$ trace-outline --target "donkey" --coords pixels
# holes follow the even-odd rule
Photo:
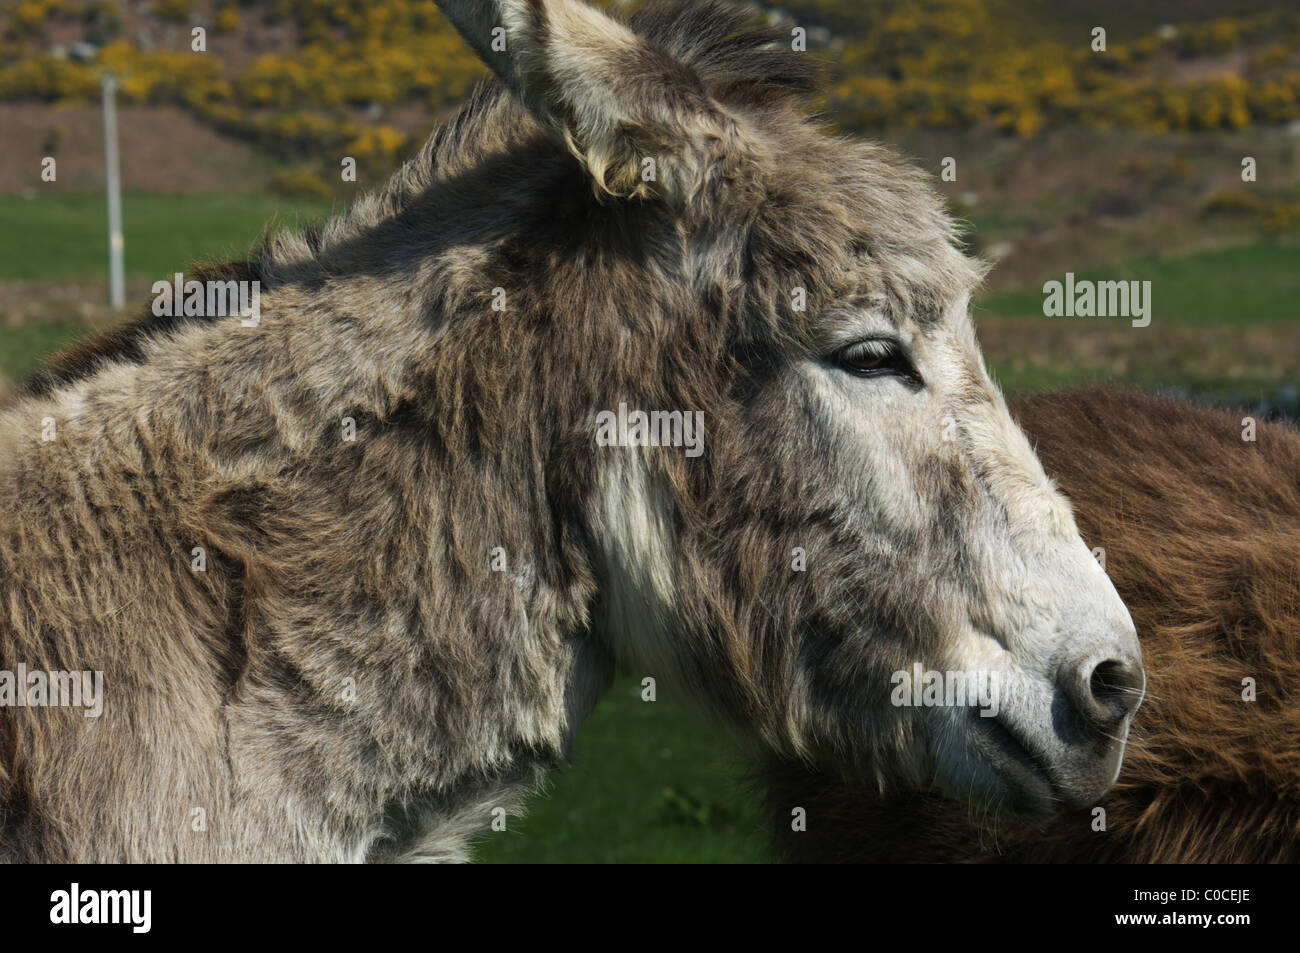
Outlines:
[[[1132,392],[1094,389],[1025,399],[1014,409],[1048,471],[1073,501],[1084,536],[1105,552],[1107,570],[1134,616],[1147,665],[1149,697],[1136,717],[1122,773],[1113,790],[1094,807],[1045,819],[1015,817],[958,806],[932,794],[884,797],[833,773],[788,763],[770,765],[766,778],[775,843],[784,858],[801,862],[932,861],[1191,863],[1300,862],[1300,556],[1300,436],[1287,427],[1244,421],[1240,415]],[[793,807],[803,810],[803,831],[791,830]]]
[[[577,727],[611,682],[614,665],[667,680],[758,750],[861,769],[893,790],[937,783],[956,798],[1000,799],[1034,812],[1093,803],[1114,781],[1144,680],[1133,623],[987,374],[966,309],[982,268],[956,248],[952,223],[922,174],[883,148],[836,137],[809,116],[819,70],[780,33],[714,3],[638,14],[626,24],[573,0],[447,0],[441,7],[496,75],[385,186],[318,230],[270,238],[251,260],[214,276],[260,283],[260,317],[147,319],[55,363],[4,411],[0,437],[0,660],[6,668],[103,673],[103,714],[34,704],[6,709],[0,722],[0,857],[25,861],[428,861],[464,859],[470,840],[515,809],[543,772],[565,760]],[[892,673],[911,666],[999,673],[997,718],[967,706],[898,707],[890,703]],[[704,420],[698,454],[647,435],[646,413]]]

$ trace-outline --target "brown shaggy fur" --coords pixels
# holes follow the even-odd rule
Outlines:
[[[797,862],[950,861],[1199,863],[1300,861],[1300,436],[1287,427],[1260,423],[1255,442],[1242,441],[1242,415],[1127,392],[1088,390],[1025,399],[1014,409],[1049,473],[1072,501],[1081,531],[1091,546],[1105,549],[1105,567],[1130,610],[1141,638],[1149,695],[1134,720],[1122,773],[1114,789],[1102,799],[1107,829],[1094,832],[1091,811],[1072,812],[1044,822],[989,817],[931,794],[880,800],[861,787],[786,763],[772,766],[765,776],[777,851]],[[807,810],[807,831],[791,831],[791,809]],[[1257,700],[1242,700],[1245,678],[1256,681]]]

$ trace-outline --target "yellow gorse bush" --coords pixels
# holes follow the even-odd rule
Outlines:
[[[1255,124],[1279,123],[1300,117],[1300,12],[1274,11],[1240,19],[1220,18],[1154,32],[1123,44],[1111,36],[1104,51],[1093,50],[1087,30],[1025,35],[992,0],[881,0],[852,7],[839,0],[789,0],[783,5],[799,19],[828,25],[835,44],[831,108],[845,126],[939,126],[987,123],[1011,133],[1027,135],[1049,125],[1126,126],[1154,130],[1238,129]],[[1181,68],[1191,58],[1198,58],[1194,71]]]
[[[788,0],[779,6],[802,24],[828,28],[833,48],[829,106],[845,127],[985,125],[1025,137],[1061,123],[1163,130],[1229,130],[1300,119],[1300,12],[1276,11],[1243,18],[1220,18],[1155,32],[1096,52],[1079,31],[1029,32],[992,0]],[[222,0],[213,11],[211,53],[142,50],[124,39],[109,42],[87,63],[58,58],[41,48],[38,37],[52,16],[100,25],[113,21],[115,6],[101,1],[18,0],[1,7],[7,14],[0,26],[0,100],[88,100],[98,95],[98,76],[106,68],[119,75],[122,98],[131,104],[180,104],[223,131],[249,139],[285,157],[306,158],[315,150],[349,148],[359,162],[378,168],[397,161],[416,145],[411,136],[358,118],[361,109],[416,101],[439,111],[462,99],[486,71],[430,0],[380,0],[360,5],[332,0],[275,0],[263,5]],[[301,41],[289,56],[268,53],[229,69],[219,51],[224,38],[290,24]],[[177,0],[153,4],[154,15],[182,25],[205,15],[200,5]],[[1179,68],[1196,57],[1196,70]]]

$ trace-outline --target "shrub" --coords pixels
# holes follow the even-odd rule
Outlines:
[[[1205,197],[1201,205],[1202,213],[1208,215],[1224,215],[1237,216],[1258,214],[1264,210],[1264,204],[1254,193],[1241,188],[1215,190]]]
[[[329,184],[312,168],[305,166],[297,166],[279,170],[274,173],[271,180],[271,186],[274,191],[289,198],[314,200],[313,199],[332,199],[334,194]]]

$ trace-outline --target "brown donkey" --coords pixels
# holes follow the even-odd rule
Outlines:
[[[1288,428],[1260,423],[1251,440],[1242,416],[1127,392],[1093,390],[1025,399],[1014,409],[1049,474],[1071,500],[1084,538],[1104,552],[1106,569],[1133,614],[1148,673],[1148,698],[1134,720],[1125,764],[1113,791],[1096,801],[1105,817],[1088,807],[1045,821],[989,813],[932,795],[881,796],[830,774],[786,764],[773,766],[767,778],[772,821],[780,853],[795,861],[1222,862],[1300,862],[1300,436]],[[806,831],[793,832],[790,813],[796,805],[805,811]]]
[[[639,15],[626,25],[572,0],[447,1],[442,8],[497,74],[384,188],[317,232],[279,237],[239,269],[201,276],[228,295],[258,281],[255,314],[146,320],[55,365],[0,417],[0,663],[12,691],[0,714],[0,857],[15,860],[455,860],[566,753],[578,725],[609,685],[614,664],[675,681],[701,706],[762,750],[858,770],[900,789],[936,783],[956,798],[1006,801],[1032,812],[1092,804],[1114,782],[1143,680],[1133,623],[987,375],[966,309],[981,268],[954,248],[950,221],[920,173],[881,148],[838,138],[807,116],[816,73],[785,35],[711,3]],[[982,704],[890,705],[892,674],[913,668],[968,673]]]

